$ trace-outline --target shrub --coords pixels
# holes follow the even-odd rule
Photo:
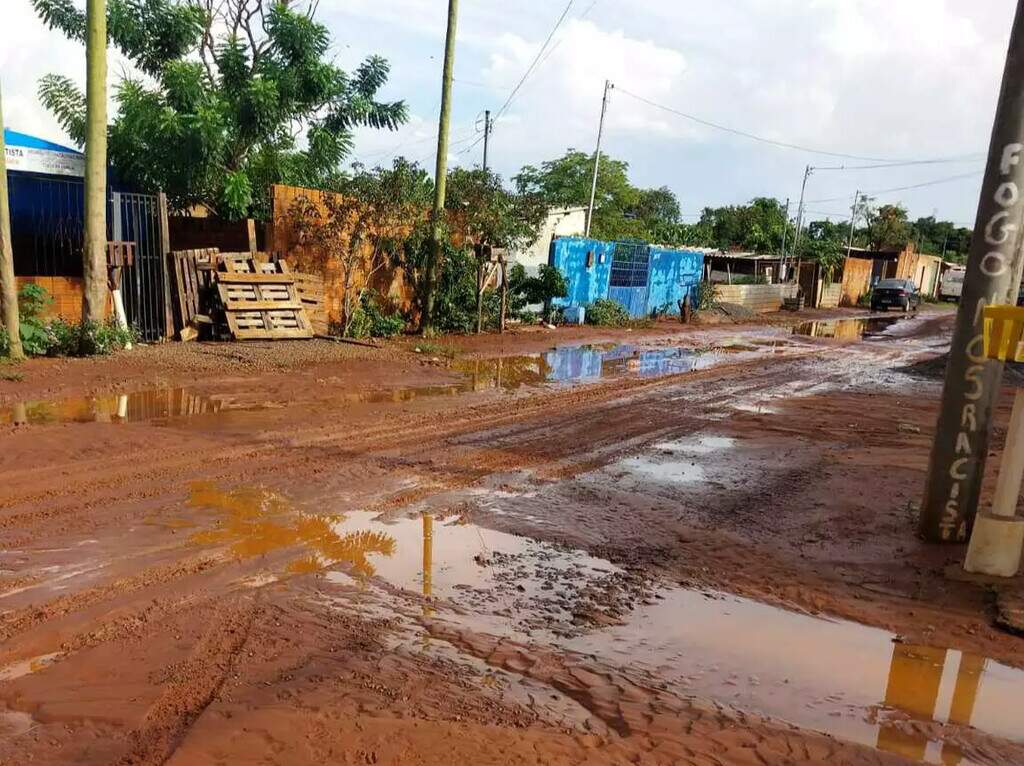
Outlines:
[[[349,327],[349,336],[356,338],[377,337],[390,338],[402,332],[405,328],[405,320],[397,311],[385,312],[382,308],[378,296],[373,292],[368,290],[362,295],[360,305],[353,314],[352,320]]]
[[[88,322],[70,323],[62,319],[56,319],[48,325],[46,353],[51,356],[82,356],[105,355],[121,349],[130,343],[138,342],[137,332],[131,328],[125,329],[120,327],[113,318],[102,323]]]
[[[614,300],[606,299],[599,299],[586,306],[585,317],[586,322],[592,325],[617,327],[626,325],[630,318],[626,308]]]
[[[857,303],[858,307],[866,308],[870,308],[871,304],[872,295],[873,291],[869,290],[858,298]]]
[[[10,353],[10,347],[9,338],[6,329],[0,326],[0,357],[7,357]]]
[[[702,311],[711,310],[717,303],[717,289],[714,283],[707,281],[701,281],[697,287],[694,304],[693,308],[697,311]]]
[[[49,341],[47,330],[47,325],[44,314],[48,306],[52,303],[52,299],[44,288],[34,284],[26,284],[21,289],[18,296],[20,327],[20,335],[25,355],[43,355],[47,353]]]

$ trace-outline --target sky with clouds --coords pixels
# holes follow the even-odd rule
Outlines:
[[[522,166],[557,157],[570,147],[593,151],[604,80],[615,83],[607,116],[604,150],[629,163],[633,183],[673,188],[686,215],[696,215],[703,206],[746,202],[756,195],[798,199],[805,164],[817,165],[806,192],[812,218],[845,216],[856,188],[875,194],[879,203],[902,201],[914,216],[935,214],[968,226],[973,221],[987,143],[1015,4],[1010,0],[574,0],[546,52],[495,125],[490,147],[490,165],[508,178]],[[411,121],[396,133],[360,130],[354,158],[368,164],[386,164],[399,153],[433,167],[447,0],[320,0],[319,17],[331,30],[337,63],[350,68],[374,52],[391,60],[392,76],[383,96],[408,101]],[[481,162],[480,125],[483,109],[498,113],[557,22],[569,0],[461,0],[456,55],[450,162],[469,166]],[[37,80],[52,71],[84,81],[84,49],[45,29],[34,15],[29,0],[4,0],[0,40],[0,72],[8,127],[55,140],[67,139],[36,99]],[[886,160],[972,158],[960,162],[871,170],[827,170],[823,168],[871,163],[769,145],[699,124],[649,102],[771,140],[845,155]],[[115,77],[125,64],[112,56],[111,71]],[[903,191],[888,191],[918,184],[931,184]]]

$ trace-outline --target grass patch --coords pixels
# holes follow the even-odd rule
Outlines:
[[[418,353],[428,356],[437,356],[452,359],[459,353],[453,344],[443,344],[426,341],[416,343],[413,350]]]

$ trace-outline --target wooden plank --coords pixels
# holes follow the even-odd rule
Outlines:
[[[294,277],[289,274],[266,274],[217,272],[217,278],[218,282],[228,284],[282,284],[289,285],[294,284]]]
[[[176,291],[178,299],[178,324],[179,333],[188,325],[187,306],[185,293],[184,270],[184,261],[176,252],[173,256],[173,261],[176,287]]]
[[[247,310],[258,311],[283,310],[291,311],[293,313],[302,309],[303,307],[301,303],[297,301],[253,300],[229,300],[224,301],[226,311],[233,312]]]
[[[166,194],[162,191],[157,194],[157,207],[159,230],[159,245],[161,276],[163,284],[164,320],[164,339],[170,339],[174,333],[174,322],[171,292],[170,243],[168,215],[169,208]]]

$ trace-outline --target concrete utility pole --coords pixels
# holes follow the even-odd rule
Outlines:
[[[814,168],[808,164],[805,168],[801,189],[800,200],[798,205],[797,220],[797,225],[794,240],[793,249],[796,253],[800,240],[804,214],[804,200],[806,187],[809,176],[813,173]]]
[[[783,271],[786,266],[786,239],[788,227],[790,203],[790,199],[787,197],[785,206],[784,221],[781,244],[780,261],[780,268],[779,281],[782,282],[784,278]]]
[[[857,207],[861,194],[858,189],[855,193],[851,210],[850,226],[849,231],[847,256],[849,254],[852,247],[857,213]]]
[[[937,542],[962,542],[968,538],[977,510],[992,424],[992,413],[1001,382],[1004,363],[986,358],[983,348],[984,306],[995,304],[1015,304],[1021,276],[1024,206],[1021,196],[1024,185],[1024,0],[1018,0],[990,143],[988,158],[949,357],[937,427],[919,521],[919,534],[927,540]]]
[[[4,136],[4,124],[2,106],[2,94],[0,94],[0,307],[2,311],[0,318],[9,341],[8,346],[10,359],[19,360],[25,358],[20,336],[20,323],[17,292],[13,260],[6,161],[6,152]]]
[[[101,322],[106,318],[107,299],[106,226],[107,186],[107,60],[106,56],[107,34],[106,0],[88,0],[86,26],[87,89],[86,96],[85,192],[85,234],[83,268],[83,296],[82,317],[84,321]]]
[[[486,171],[488,167],[488,156],[489,138],[491,122],[490,119],[490,110],[485,110],[484,132],[483,153],[483,170]]]
[[[451,91],[454,62],[458,0],[449,0],[445,50],[442,78],[442,88],[435,174],[435,193],[432,214],[432,228],[430,250],[425,271],[425,294],[423,310],[421,318],[421,332],[426,335],[433,332],[434,295],[436,273],[441,256],[441,240],[444,235],[444,212],[446,188],[447,160],[451,103]]]
[[[607,110],[609,91],[615,87],[610,81],[606,80],[604,87],[595,155],[592,185],[585,229],[585,236],[589,237],[591,228],[596,192],[604,121]]]

